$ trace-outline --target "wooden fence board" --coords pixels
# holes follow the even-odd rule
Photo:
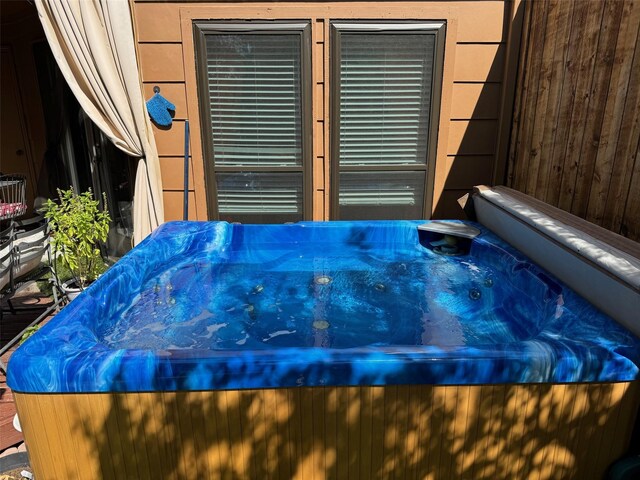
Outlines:
[[[635,240],[640,239],[640,189],[637,162],[640,133],[640,65],[639,52],[640,4],[632,0],[593,2],[547,0],[531,3],[525,19],[520,68],[517,87],[507,179],[509,186]]]
[[[519,133],[518,152],[519,157],[514,164],[514,184],[521,188],[526,187],[526,175],[531,153],[530,143],[535,117],[535,107],[538,95],[538,88],[542,56],[538,54],[544,48],[544,37],[546,26],[546,2],[532,2],[531,23],[531,28],[529,44],[530,52],[527,58],[523,83],[526,93],[523,99],[522,121],[520,123],[521,129]]]
[[[515,154],[521,144],[520,131],[520,127],[524,113],[524,103],[526,98],[528,98],[529,86],[525,76],[526,66],[529,64],[531,57],[528,46],[530,41],[531,25],[531,18],[533,7],[533,2],[528,2],[524,4],[524,15],[522,29],[522,36],[519,55],[518,70],[516,80],[516,84],[520,90],[514,94],[514,102],[512,122],[512,133],[509,144],[509,149],[506,168],[507,168],[506,176],[507,184],[512,185],[515,177],[515,168],[521,164],[515,164]]]
[[[602,226],[615,231],[620,231],[622,227],[622,219],[624,215],[626,199],[633,193],[629,189],[634,188],[636,196],[640,190],[640,183],[631,183],[631,174],[638,151],[638,144],[640,137],[640,81],[636,80],[640,78],[640,34],[637,35],[635,49],[630,75],[631,80],[627,91],[625,107],[619,133],[615,154],[615,163],[612,170],[612,175],[603,215]],[[640,26],[640,8],[636,7],[632,13],[635,19],[635,24]]]
[[[538,173],[546,167],[545,152],[543,148],[550,134],[551,122],[546,121],[553,116],[553,105],[557,95],[557,87],[560,83],[554,71],[555,54],[558,49],[556,43],[562,40],[563,8],[568,3],[555,0],[549,0],[547,12],[547,24],[544,39],[544,45],[538,85],[539,91],[536,106],[536,110],[531,143],[531,155],[536,161],[532,162],[527,170],[527,181],[525,191],[530,194],[539,188]]]
[[[631,238],[640,239],[640,223],[638,219],[640,208],[640,151],[637,144],[636,146],[635,162],[633,172],[631,176],[631,185],[636,187],[630,189],[626,204],[624,216],[621,227],[621,233]]]
[[[623,61],[627,58],[633,58],[638,30],[638,12],[640,5],[627,2],[624,6],[613,62],[612,72],[609,87],[603,122],[595,164],[591,190],[588,200],[586,219],[595,223],[602,223],[604,211],[614,164],[616,160],[615,153],[623,118],[629,85],[631,81],[630,73],[632,65],[631,61]]]
[[[576,89],[580,78],[579,73],[579,59],[580,51],[586,30],[586,22],[590,2],[578,2],[573,2],[573,9],[572,22],[570,28],[569,42],[564,62],[564,74],[556,127],[553,145],[550,155],[550,165],[546,185],[545,201],[554,205],[558,204],[565,159],[566,146],[569,136],[571,117],[574,105]]]
[[[575,192],[571,208],[571,212],[583,218],[586,216],[586,210],[591,189],[596,157],[600,141],[604,120],[605,107],[608,96],[608,88],[611,78],[613,64],[612,60],[615,52],[616,44],[624,3],[616,0],[610,1],[606,4],[603,18],[600,39],[598,46],[596,66],[590,94],[591,98],[586,122],[581,151],[580,162],[577,174]]]
[[[558,124],[557,118],[561,101],[561,93],[564,82],[564,70],[565,56],[570,38],[569,31],[573,13],[572,2],[562,1],[557,5],[556,24],[551,26],[556,31],[555,38],[555,46],[548,73],[549,79],[547,108],[544,114],[544,119],[554,119],[554,122],[545,121],[542,127],[542,136],[539,148],[539,160],[540,164],[537,177],[530,179],[531,183],[535,182],[535,190],[541,192],[542,198],[546,198],[547,183],[551,166],[551,160],[554,142]],[[548,22],[548,32],[550,27]]]
[[[581,152],[582,141],[590,97],[590,92],[595,64],[597,47],[599,38],[604,6],[604,2],[588,2],[589,7],[581,51],[579,57],[578,80],[574,95],[575,99],[570,119],[568,139],[565,146],[559,145],[565,148],[565,161],[557,206],[567,211],[571,210],[571,205],[575,189],[575,184]]]

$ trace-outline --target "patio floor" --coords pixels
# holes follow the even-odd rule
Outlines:
[[[20,332],[47,309],[52,303],[50,298],[32,290],[26,289],[11,297],[11,302],[16,311],[15,315],[11,313],[5,297],[2,301],[2,315],[0,333],[0,346],[4,346],[7,342]],[[13,419],[16,412],[11,389],[7,386],[5,373],[0,372],[0,456],[17,451],[24,451],[23,438],[21,433],[13,428]],[[3,364],[7,365],[13,352],[18,347],[16,345],[2,355]],[[49,315],[41,324],[45,323],[54,315]],[[19,311],[27,307],[29,311]]]
[[[23,441],[22,433],[14,429],[12,422],[16,412],[11,391],[7,386],[4,374],[0,374],[0,456],[6,450],[19,444]]]

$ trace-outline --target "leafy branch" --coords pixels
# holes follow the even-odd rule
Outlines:
[[[103,262],[100,251],[100,244],[106,241],[108,234],[111,219],[106,208],[106,195],[103,195],[105,207],[104,211],[99,208],[99,201],[94,199],[91,189],[77,195],[73,189],[63,190],[58,189],[59,203],[48,199],[44,206],[44,215],[48,219],[51,231],[51,238],[54,251],[61,252],[64,261],[74,276],[79,286],[83,288],[96,279],[102,269]]]

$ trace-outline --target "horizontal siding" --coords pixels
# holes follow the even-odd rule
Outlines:
[[[458,44],[456,51],[455,61],[454,80],[458,82],[502,82],[504,59],[505,48],[504,44]]]
[[[470,185],[490,185],[492,178],[494,157],[491,155],[457,155],[447,157],[447,180],[445,185],[445,189],[454,189],[459,190],[464,189],[468,189]]]
[[[502,90],[501,84],[487,83],[455,83],[453,87],[451,113],[450,115],[451,119],[492,119],[497,120],[499,115],[500,98]]]
[[[153,128],[153,132],[156,142],[157,149],[160,156],[169,156],[173,157],[178,156],[184,156],[184,148],[185,122],[177,120],[173,122],[171,128],[160,128],[154,125]],[[193,142],[195,138],[191,137],[191,142]]]
[[[449,155],[491,155],[495,153],[495,148],[498,126],[497,121],[491,120],[460,120],[452,121],[450,125],[449,142],[447,153]]]
[[[183,208],[184,194],[183,190],[173,191],[165,188],[163,194],[163,198],[165,209],[165,221],[170,221],[183,220]],[[195,200],[195,191],[189,191],[189,203],[188,220],[198,220],[198,209]]]
[[[458,42],[486,43],[503,41],[506,35],[505,12],[505,1],[452,1],[446,3],[447,7],[459,10]],[[158,43],[178,43],[182,41],[180,26],[180,8],[201,7],[203,3],[176,2],[172,3],[152,1],[148,2],[135,2],[135,19],[138,41]],[[274,15],[287,15],[291,18],[308,18],[309,7],[303,7],[294,3],[287,6],[286,2],[274,3],[261,2],[246,8],[252,8],[266,5],[273,13],[271,18],[278,18]],[[425,8],[424,2],[397,2],[394,13],[387,16],[397,19],[414,18],[416,10]],[[237,4],[226,2],[216,6],[222,13],[227,12],[227,18],[234,18],[239,9]],[[318,10],[318,16],[328,14],[329,10],[335,8],[335,4],[313,2],[313,8]],[[345,9],[362,8],[361,6],[352,2],[342,2]],[[441,6],[444,2],[431,2],[433,7]],[[307,15],[299,14],[306,9]],[[269,18],[263,14],[258,17]]]
[[[162,175],[163,187],[166,190],[182,190],[184,186],[184,156],[179,157],[160,157],[160,163]],[[194,175],[192,166],[190,161],[189,180],[189,190],[194,190],[195,188]]]
[[[626,451],[639,402],[637,383],[531,385],[335,387],[225,391],[31,395],[14,394],[34,472],[39,480],[78,478],[102,479],[145,478],[153,479],[214,478],[258,479],[269,478],[310,480],[328,478],[369,480],[376,478],[511,479],[603,478],[608,467]]]
[[[182,36],[179,10],[181,5],[177,3],[157,2],[150,2],[144,3],[136,2],[134,9],[137,40],[144,43],[182,43]]]
[[[181,44],[169,43],[150,44],[138,43],[138,51],[143,81],[147,82],[184,82],[184,68]]]
[[[458,199],[470,192],[468,188],[459,189],[451,188],[445,188],[442,193],[441,199],[436,206],[434,210],[433,218],[438,219],[464,219],[465,217],[463,210],[459,207]]]
[[[239,3],[227,2],[134,2],[134,16],[140,61],[146,99],[151,97],[154,84],[160,85],[164,96],[176,104],[175,123],[169,130],[154,129],[160,157],[177,157],[183,154],[182,119],[191,118],[198,115],[197,111],[189,112],[189,101],[186,94],[185,78],[193,77],[193,73],[184,71],[185,64],[192,65],[182,46],[181,10],[188,17],[193,11],[214,12],[202,15],[207,18],[313,18],[313,38],[312,67],[314,83],[313,114],[315,122],[314,132],[313,219],[328,219],[329,201],[329,134],[328,130],[329,100],[326,90],[329,84],[328,33],[328,18],[387,18],[392,19],[441,18],[444,12],[455,17],[455,23],[451,26],[457,45],[445,60],[453,63],[453,83],[450,87],[450,108],[441,112],[445,119],[451,118],[445,143],[447,159],[462,156],[483,156],[483,172],[472,169],[470,173],[458,174],[461,170],[448,164],[436,168],[445,174],[437,174],[434,210],[438,201],[450,201],[451,195],[441,197],[438,188],[463,190],[488,180],[487,172],[494,170],[487,160],[496,154],[500,102],[503,94],[502,82],[511,3],[495,0],[481,1],[423,2],[371,2],[365,9],[360,2],[315,2],[309,3],[287,2]],[[200,132],[192,129],[192,152],[196,149],[194,160],[202,171],[200,147],[193,142],[200,142]],[[204,202],[204,179],[198,178],[194,185],[197,201]],[[175,172],[164,172],[169,163],[163,162],[163,176],[169,183],[164,188],[176,187]],[[454,212],[458,206],[449,202],[445,211]],[[207,210],[201,206],[198,211],[203,215]],[[325,199],[320,206],[316,203],[319,198]]]

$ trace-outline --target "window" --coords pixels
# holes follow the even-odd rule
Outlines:
[[[214,218],[245,223],[275,223],[309,219],[311,206],[311,123],[310,26],[308,22],[197,22],[195,26],[200,98],[205,146],[205,169],[207,176],[209,210]]]
[[[441,22],[420,23],[416,22],[371,23],[333,22],[331,30],[332,76],[332,218],[337,219],[416,219],[430,217],[440,92],[441,68],[443,61],[445,24]]]

